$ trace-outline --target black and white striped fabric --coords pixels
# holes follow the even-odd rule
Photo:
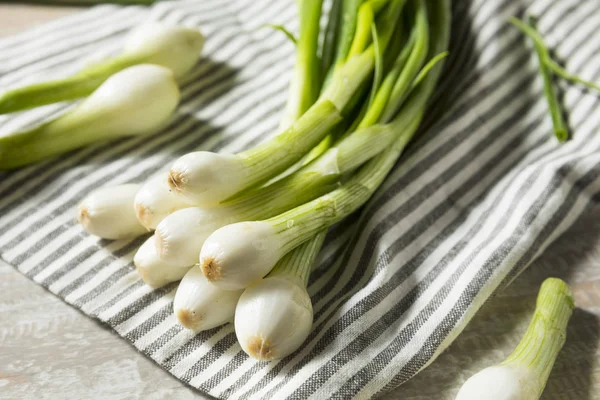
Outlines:
[[[294,60],[294,47],[281,33],[259,28],[266,23],[280,23],[297,30],[294,0],[188,0],[161,2],[151,8],[101,6],[0,41],[0,87],[6,88],[69,74],[91,60],[117,53],[127,30],[147,20],[161,20],[200,28],[207,37],[204,58],[182,86],[183,102],[168,128],[149,138],[136,138],[90,147],[35,166],[0,175],[0,252],[4,260],[81,311],[110,325],[120,335],[179,379],[217,398],[280,399],[372,397],[403,383],[429,364],[449,345],[489,296],[511,280],[572,224],[600,194],[600,104],[596,96],[576,87],[562,87],[574,139],[560,146],[553,134],[535,58],[527,41],[506,19],[527,10],[541,17],[538,26],[569,70],[593,80],[600,79],[600,43],[592,39],[600,27],[600,3],[596,0],[455,0],[451,55],[422,133],[362,213],[332,228],[308,287],[315,309],[314,329],[300,351],[278,362],[258,363],[244,355],[229,324],[197,335],[179,327],[171,311],[176,284],[155,291],[143,284],[132,267],[132,256],[142,241],[102,241],[85,233],[74,221],[74,206],[95,187],[141,181],[180,155],[195,149],[235,152],[258,143],[276,130]],[[66,105],[56,105],[0,119],[2,135],[60,112]]]

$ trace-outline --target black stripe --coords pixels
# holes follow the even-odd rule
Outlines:
[[[150,306],[154,302],[168,295],[177,285],[176,283],[172,283],[157,289],[155,289],[151,292],[144,294],[139,298],[144,300],[129,305],[124,308],[111,317],[106,320],[107,323],[113,327],[121,324],[145,308]]]
[[[217,327],[210,330],[201,332],[192,337],[189,341],[184,344],[175,351],[160,364],[169,371],[178,364],[182,360],[197,349],[223,329],[231,329],[231,326],[223,325],[224,326]]]
[[[237,339],[235,332],[231,332],[216,343],[212,345],[209,351],[202,357],[196,361],[193,366],[186,371],[187,372],[182,375],[178,378],[187,383],[196,376],[200,374],[208,365],[210,365],[224,354],[228,349],[237,344]]]
[[[219,383],[233,372],[245,362],[249,358],[243,350],[239,350],[230,360],[227,364],[223,367],[207,381],[202,383],[202,388],[210,393]],[[227,397],[227,395],[220,394],[219,397]]]
[[[123,337],[130,341],[135,343],[135,342],[161,323],[166,318],[173,313],[173,305],[172,301],[166,305],[156,312],[142,323],[127,333]]]
[[[144,281],[138,280],[132,284],[121,291],[115,296],[106,301],[99,304],[93,304],[97,307],[93,309],[88,313],[91,315],[98,318],[101,313],[113,306],[121,300],[129,295],[133,292],[140,288],[145,286]]]
[[[161,348],[166,344],[170,342],[173,337],[174,337],[184,329],[181,325],[175,324],[170,328],[157,339],[152,343],[148,346],[142,349],[143,352],[154,359],[157,359],[153,355],[157,350]]]

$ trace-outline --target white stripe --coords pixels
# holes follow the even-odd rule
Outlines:
[[[193,339],[196,335],[196,333],[188,329],[184,329],[179,332],[172,338],[171,338],[167,344],[161,347],[152,354],[152,359],[153,359],[160,363],[163,363],[176,352],[187,345],[189,341]],[[167,370],[175,376],[179,376],[175,374],[169,369]],[[219,335],[220,331],[216,334]]]
[[[99,309],[104,307],[108,304],[120,294],[125,292],[130,288],[140,284],[140,279],[135,269],[132,268],[130,272],[125,275],[99,295],[80,306],[83,312],[96,316],[100,311]],[[79,296],[76,301],[80,301]]]
[[[152,344],[157,340],[166,332],[170,329],[178,324],[177,320],[174,314],[170,313],[165,320],[164,320],[149,331],[134,342],[134,345],[141,350],[145,350]]]
[[[179,361],[170,371],[173,374],[177,376],[181,376],[195,364],[199,359],[207,354],[211,350],[213,346],[226,336],[233,332],[233,326],[229,324],[222,327],[217,333],[213,335],[201,345],[196,348]]]
[[[113,263],[110,263],[100,270],[94,277],[95,278],[82,283],[65,297],[65,300],[71,303],[76,303],[81,297],[86,295],[94,290],[102,284],[115,273],[124,267]],[[132,280],[123,276],[119,281],[112,284],[119,286],[122,290]],[[107,290],[98,296],[107,296],[107,302],[111,297],[105,294],[111,289],[107,287]],[[131,260],[130,256],[123,256],[127,262]],[[130,272],[136,273],[135,269],[131,269]],[[122,280],[127,281],[123,283],[118,283]]]
[[[141,310],[137,312],[130,318],[115,326],[114,329],[124,336],[152,317],[153,315],[172,302],[176,291],[176,287],[163,296],[142,308]]]
[[[63,37],[67,37],[77,33],[76,28],[89,27],[90,20],[102,21],[108,19],[118,11],[118,7],[110,5],[103,6],[95,7],[84,12],[75,14],[61,18],[12,36],[5,37],[0,39],[0,52],[1,56],[0,61],[5,60],[6,56],[11,55],[11,51],[18,51],[27,52],[28,46],[37,47],[43,47],[56,41]]]
[[[98,318],[103,321],[106,322],[120,312],[120,311],[125,310],[133,303],[137,301],[144,296],[153,292],[154,289],[146,285],[142,285],[134,290],[111,306],[106,309],[102,311],[98,314]]]

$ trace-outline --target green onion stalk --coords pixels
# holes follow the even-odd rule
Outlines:
[[[317,50],[318,45],[322,0],[318,0],[308,1],[298,0],[299,13],[300,17],[300,31],[299,38],[296,42],[296,61],[290,84],[286,109],[280,125],[280,129],[286,129],[303,114],[309,107],[313,105],[317,98],[319,93],[320,83],[320,62]]]
[[[132,32],[126,40],[122,53],[118,56],[87,67],[70,77],[63,79],[35,84],[10,90],[0,96],[0,114],[18,111],[58,102],[75,100],[90,95],[112,75],[129,67],[140,64],[156,64],[172,70],[176,78],[183,76],[197,63],[204,43],[204,37],[198,30],[155,23],[149,23],[141,26]]]
[[[539,399],[545,387],[555,361],[566,340],[566,329],[574,307],[574,301],[572,291],[564,281],[556,278],[548,278],[543,282],[538,295],[534,315],[524,336],[513,352],[503,362],[496,366],[489,367],[475,374],[464,383],[457,396],[456,400],[477,400],[481,399],[496,400],[535,400]]]

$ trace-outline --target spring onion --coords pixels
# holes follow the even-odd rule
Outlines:
[[[259,360],[269,360],[282,358],[294,352],[306,339],[311,330],[313,319],[313,312],[311,300],[306,290],[310,269],[317,255],[325,237],[326,231],[321,231],[313,240],[306,242],[280,260],[269,275],[253,285],[245,289],[238,302],[235,312],[235,332],[242,349],[250,356]]]
[[[89,66],[71,77],[65,79],[41,83],[8,91],[0,97],[0,114],[8,113],[62,101],[73,100],[88,96],[110,77],[123,69],[139,64],[156,64],[172,70],[176,77],[183,76],[194,66],[199,58],[204,42],[204,37],[198,30],[187,28],[156,23],[148,23],[133,31],[127,39],[121,55],[98,64]]]
[[[465,382],[457,396],[457,400],[536,400],[540,398],[557,356],[566,340],[566,328],[574,306],[574,302],[572,292],[566,283],[559,279],[549,277],[542,285],[537,298],[535,313],[529,326],[522,340],[510,356],[499,365],[487,368],[474,375]]]
[[[186,328],[196,331],[204,331],[224,324],[233,321],[236,305],[240,296],[243,291],[224,291],[209,283],[198,267],[192,267],[185,275],[180,283],[175,296],[173,307],[175,315],[180,324]]]
[[[193,266],[182,266],[169,264],[159,259],[155,251],[154,242],[154,238],[150,236],[142,245],[135,254],[133,261],[138,274],[145,283],[154,288],[160,287],[172,282],[180,281],[184,276]]]
[[[179,91],[171,71],[163,67],[146,64],[131,67],[119,72],[108,79],[90,96],[74,109],[52,120],[32,129],[0,138],[0,169],[11,169],[45,159],[97,141],[113,139],[125,136],[140,135],[151,133],[164,125],[172,115],[179,101]]]
[[[140,223],[148,230],[154,230],[162,220],[170,214],[176,211],[191,206],[182,197],[175,194],[170,188],[167,183],[168,172],[164,171],[156,174],[149,178],[141,187],[134,199],[134,206],[135,212]],[[195,262],[189,264],[194,264]]]
[[[246,188],[266,180],[283,171],[301,158],[325,136],[341,119],[338,109],[328,100],[316,104],[288,129],[271,140],[254,148],[235,155],[218,154],[209,152],[195,152],[184,155],[174,163],[169,173],[169,186],[184,197],[191,203],[198,205],[209,205],[218,203]]]
[[[77,215],[77,219],[86,231],[102,238],[109,239],[124,239],[138,236],[148,231],[138,221],[132,206],[135,195],[139,189],[139,185],[135,184],[125,184],[112,187],[101,188],[93,192],[84,199],[79,205]]]

